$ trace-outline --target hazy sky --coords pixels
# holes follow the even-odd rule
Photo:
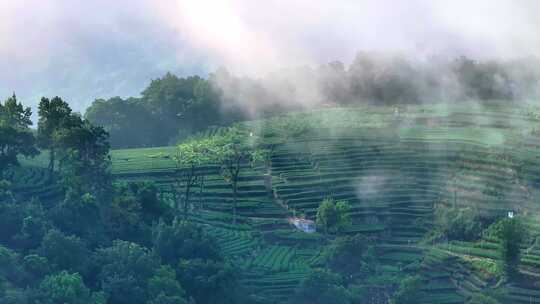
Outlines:
[[[374,0],[333,0],[329,1],[305,0],[229,0],[0,0],[0,99],[5,98],[14,91],[27,104],[35,106],[41,96],[62,96],[70,102],[76,110],[83,111],[96,97],[137,96],[152,78],[156,78],[168,71],[181,75],[197,74],[205,75],[221,65],[236,73],[258,75],[278,67],[322,63],[338,59],[348,64],[359,50],[402,52],[417,57],[434,55],[451,56],[463,54],[479,58],[502,58],[539,55],[540,47],[540,0]]]

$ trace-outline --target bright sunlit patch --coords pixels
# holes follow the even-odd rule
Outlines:
[[[249,27],[242,18],[239,7],[233,3],[224,1],[196,0],[181,1],[178,2],[178,14],[173,17],[178,25],[178,30],[183,34],[188,36],[190,42],[195,44],[199,48],[216,55],[221,65],[246,68],[252,70],[262,64],[268,64],[275,60],[274,50],[277,46],[268,40],[264,33]]]
[[[210,44],[214,44],[223,47],[232,48],[236,45],[241,45],[249,34],[243,26],[241,22],[231,6],[222,1],[198,0],[194,1],[179,1],[179,9],[186,25],[197,31],[193,33],[196,39],[201,40],[205,43]]]

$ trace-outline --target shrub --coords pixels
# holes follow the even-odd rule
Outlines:
[[[374,254],[369,246],[369,242],[363,235],[357,235],[338,238],[325,250],[325,256],[328,266],[331,270],[342,274],[347,278],[351,278],[355,275],[362,273],[369,272],[375,268],[377,263],[374,259]]]
[[[435,211],[435,222],[440,233],[449,240],[455,240],[472,241],[480,238],[483,230],[488,222],[492,220],[480,216],[476,209],[470,208],[449,207],[442,204],[437,204]]]
[[[409,277],[403,280],[400,285],[398,290],[395,294],[391,302],[393,304],[413,304],[418,303],[418,299],[423,295],[421,288],[423,284],[422,280],[418,275],[413,277]]]
[[[348,202],[344,201],[339,201],[335,202],[332,198],[328,198],[323,200],[317,211],[316,220],[317,225],[323,229],[326,233],[330,232],[332,233],[341,232],[350,227],[351,221],[348,213],[350,208]]]
[[[523,224],[519,218],[505,218],[494,224],[491,228],[495,235],[501,242],[501,255],[503,259],[503,268],[506,275],[511,279],[516,277],[518,273],[518,267],[521,256],[520,247],[526,238],[526,231]]]
[[[498,304],[501,303],[491,297],[483,294],[481,293],[475,293],[467,302],[467,304]]]
[[[91,293],[90,289],[85,286],[81,276],[77,273],[70,274],[66,271],[59,272],[59,274],[48,276],[42,281],[37,292],[38,303],[47,304],[67,303],[74,304],[105,304],[105,300],[102,294],[98,293]]]
[[[296,292],[293,303],[325,304],[327,303],[342,304],[347,304],[351,303],[352,298],[350,294],[341,284],[342,283],[339,275],[330,272],[326,270],[316,269],[307,276],[302,282]]]

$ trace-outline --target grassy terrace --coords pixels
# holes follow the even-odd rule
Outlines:
[[[208,173],[204,192],[193,194],[199,209],[192,211],[191,218],[206,225],[209,232],[216,237],[223,252],[232,257],[237,267],[245,270],[242,280],[246,285],[256,287],[259,296],[280,301],[290,296],[309,270],[322,262],[321,249],[327,238],[319,234],[306,234],[293,229],[285,220],[295,212],[313,218],[321,201],[328,196],[349,201],[353,226],[346,233],[360,233],[376,238],[380,260],[388,276],[411,263],[419,264],[429,298],[421,299],[420,303],[462,303],[473,293],[493,286],[497,272],[498,244],[486,239],[475,242],[458,242],[427,244],[420,242],[432,224],[434,204],[443,201],[476,208],[490,214],[504,215],[507,210],[517,210],[519,215],[527,213],[527,224],[534,236],[540,236],[538,195],[540,190],[540,138],[530,131],[540,128],[540,122],[525,114],[523,110],[494,108],[487,111],[469,107],[451,109],[441,106],[416,106],[401,110],[397,117],[393,108],[371,107],[348,109],[331,109],[292,114],[286,118],[304,122],[313,128],[301,136],[276,144],[271,160],[272,187],[276,197],[269,196],[264,185],[265,167],[249,168],[243,171],[239,187],[239,220],[237,225],[231,225],[232,188],[219,176],[219,167],[212,163],[200,168]],[[153,180],[166,192],[172,181],[171,173],[175,168],[175,147],[116,150],[111,153],[112,172],[119,180]],[[47,156],[43,153],[38,159],[22,161],[33,168],[15,172],[24,183],[16,186],[20,191],[46,199],[60,190],[47,188],[45,171]],[[526,247],[520,269],[540,281],[540,244]],[[540,292],[530,286],[512,286],[509,295],[512,303],[540,303]],[[268,129],[270,135],[262,140],[269,144],[275,143],[280,131],[268,121],[245,122],[244,127],[249,130]],[[516,164],[522,164],[520,172],[516,171]]]

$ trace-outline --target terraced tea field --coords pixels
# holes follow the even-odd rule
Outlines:
[[[193,199],[197,207],[190,211],[190,218],[205,225],[210,233],[216,237],[222,250],[243,273],[242,282],[253,288],[259,297],[279,302],[291,296],[297,286],[309,271],[322,264],[321,248],[330,238],[320,233],[308,234],[295,229],[286,219],[294,214],[302,214],[314,220],[319,205],[325,197],[349,201],[352,225],[345,233],[360,234],[375,238],[377,255],[382,265],[382,275],[406,274],[414,264],[425,282],[423,288],[430,293],[418,303],[462,303],[475,292],[493,288],[496,283],[496,265],[500,259],[497,241],[487,238],[474,242],[425,243],[425,235],[433,225],[434,205],[440,202],[476,208],[481,213],[503,217],[511,210],[525,219],[534,239],[540,235],[539,211],[540,207],[540,122],[525,109],[502,110],[497,108],[488,110],[466,107],[451,109],[440,106],[417,106],[401,109],[369,107],[354,109],[331,109],[293,114],[284,118],[307,123],[310,129],[299,136],[283,139],[279,129],[269,121],[254,121],[243,124],[245,131],[263,134],[263,142],[272,147],[270,167],[262,166],[243,168],[239,184],[238,223],[231,224],[232,190],[219,174],[219,167],[213,163],[198,168],[206,172],[205,189],[195,191]],[[153,180],[162,188],[165,198],[173,180],[175,147],[118,150],[112,152],[112,173],[120,180]],[[525,248],[519,270],[530,277],[529,284],[522,286],[512,285],[508,295],[509,303],[540,303],[540,245],[535,242]],[[17,186],[28,193],[40,196],[54,195],[54,189],[47,189],[42,169],[37,168],[24,172],[26,184]],[[271,194],[267,188],[264,176],[270,172]],[[43,159],[27,162],[36,166],[43,166]]]

